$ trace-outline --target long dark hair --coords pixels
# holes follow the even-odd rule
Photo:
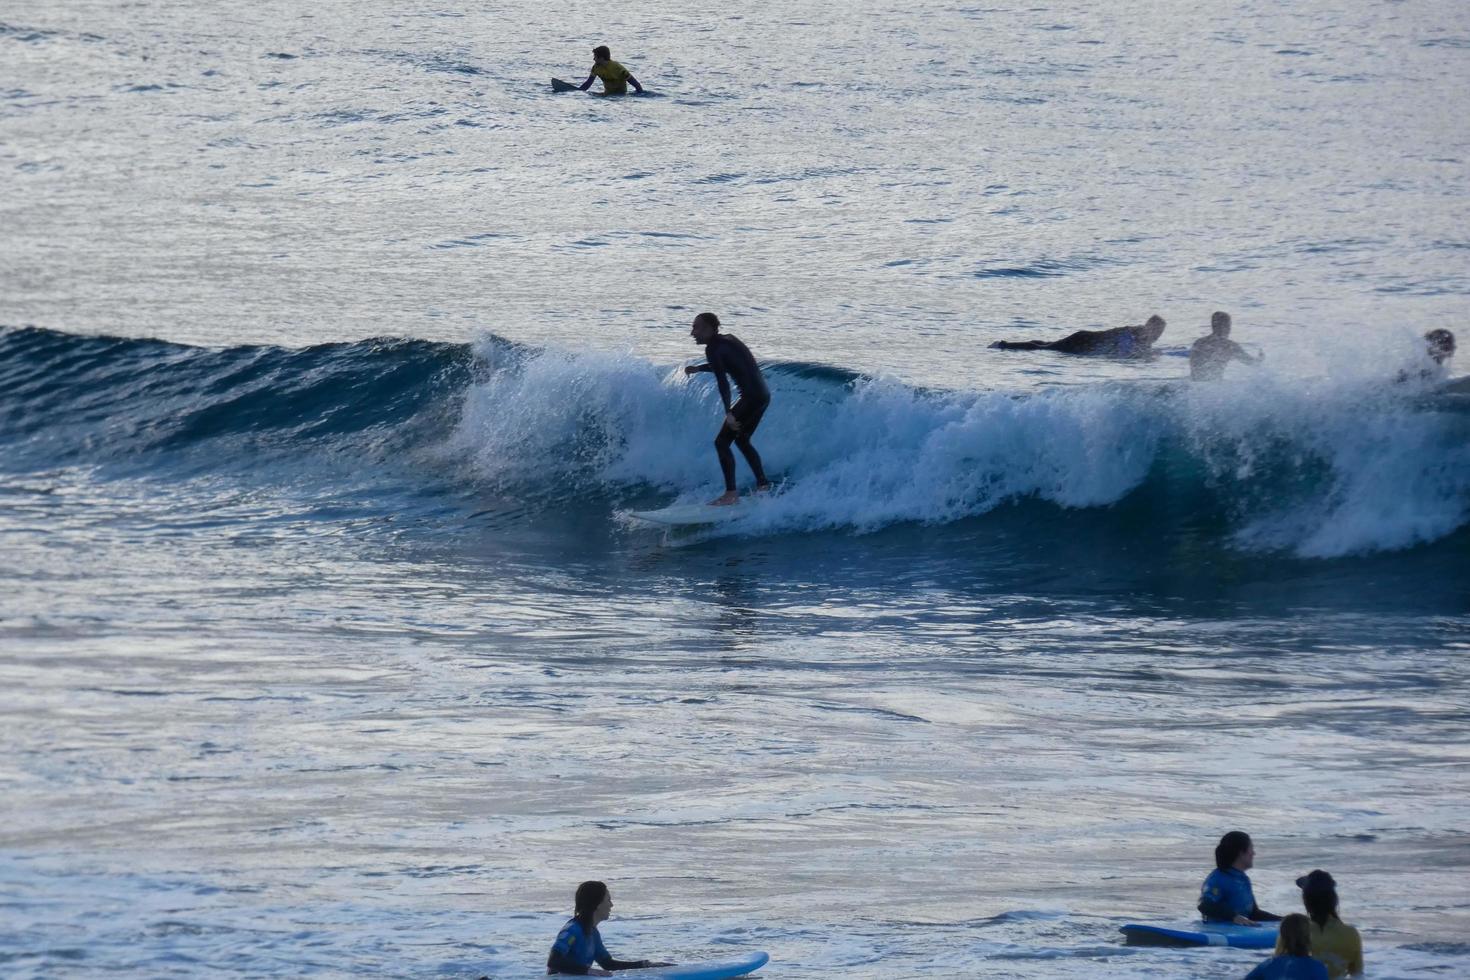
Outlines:
[[[1280,923],[1279,935],[1286,955],[1301,957],[1310,956],[1310,931],[1307,917],[1299,913],[1292,913],[1285,916]]]
[[[1337,916],[1339,900],[1335,888],[1311,888],[1303,891],[1303,904],[1311,918],[1321,927],[1325,927],[1329,919]]]
[[[1226,833],[1215,848],[1215,860],[1218,870],[1230,870],[1238,857],[1252,846],[1251,838],[1245,832],[1236,830]]]
[[[595,926],[593,919],[595,911],[608,894],[608,887],[603,881],[584,881],[576,890],[574,904],[574,917],[582,926],[585,932],[589,934]]]

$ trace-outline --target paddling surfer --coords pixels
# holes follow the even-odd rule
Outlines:
[[[603,82],[603,95],[627,95],[627,85],[631,84],[640,95],[644,92],[642,86],[626,67],[611,59],[610,48],[606,45],[599,45],[593,49],[594,63],[586,80],[578,87],[583,91],[587,91],[596,79],[601,78]]]
[[[1099,331],[1080,330],[1056,341],[998,341],[989,345],[992,349],[1011,350],[1047,350],[1071,354],[1122,357],[1146,357],[1152,354],[1152,346],[1165,329],[1165,319],[1153,314],[1143,325],[1122,327]]]
[[[748,348],[736,336],[719,333],[720,321],[714,313],[704,312],[694,318],[690,334],[696,342],[704,346],[707,363],[685,367],[685,375],[707,372],[714,373],[725,412],[724,422],[714,442],[725,482],[725,493],[709,503],[714,506],[728,506],[738,502],[734,457],[730,447],[733,442],[740,450],[755,475],[757,492],[771,489],[759,456],[750,441],[770,401],[770,394],[758,365]],[[730,383],[732,379],[739,391],[739,398],[732,405]]]

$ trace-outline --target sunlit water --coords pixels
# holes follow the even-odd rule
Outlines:
[[[630,7],[100,4],[11,6],[0,22],[0,573],[0,966],[7,975],[537,975],[580,879],[607,879],[618,907],[603,933],[615,955],[695,959],[768,949],[767,977],[1239,977],[1261,953],[1125,948],[1119,924],[1188,919],[1222,831],[1254,833],[1260,904],[1294,911],[1297,874],[1329,868],[1377,978],[1470,973],[1470,749],[1470,410],[1465,395],[1388,381],[1418,355],[1418,335],[1465,315],[1470,9],[1454,4],[1167,6],[1112,1],[1095,9],[783,4]],[[753,517],[709,535],[663,535],[626,522],[625,511],[714,492],[713,391],[682,377],[690,315],[716,309],[768,364],[775,400],[757,442],[786,487]],[[1161,358],[1123,363],[984,351],[988,341],[1136,322],[1155,310],[1171,319]],[[1218,307],[1269,360],[1224,386],[1187,386],[1181,353]],[[549,76],[577,78],[601,40],[659,96],[615,101],[549,93]]]

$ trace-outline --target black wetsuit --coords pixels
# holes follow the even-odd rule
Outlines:
[[[1100,331],[1080,330],[1057,341],[996,341],[989,346],[994,349],[1013,350],[1048,350],[1071,354],[1116,356],[1127,357],[1137,356],[1151,350],[1151,342],[1145,342],[1138,332],[1141,328],[1121,327]]]
[[[739,422],[739,430],[734,430],[727,424],[722,426],[715,443],[727,491],[736,491],[734,456],[730,448],[732,442],[738,447],[750,466],[759,487],[768,484],[759,455],[751,444],[750,439],[770,402],[770,394],[757,363],[749,350],[738,338],[728,334],[716,334],[705,346],[707,363],[696,367],[696,371],[714,373],[725,410]],[[732,379],[739,391],[739,398],[732,406],[730,383]]]

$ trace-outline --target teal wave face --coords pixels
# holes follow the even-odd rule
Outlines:
[[[1244,386],[1104,384],[1045,388],[1026,393],[927,390],[834,367],[801,363],[767,366],[774,399],[756,442],[784,491],[718,534],[745,536],[870,532],[896,525],[944,526],[984,516],[1033,525],[1016,507],[1089,514],[1099,526],[1130,528],[1159,543],[1208,540],[1237,551],[1325,558],[1417,547],[1452,536],[1470,521],[1470,416],[1463,399],[1394,385],[1265,379]],[[722,413],[710,379],[628,356],[526,348],[489,335],[470,346],[391,338],[304,348],[246,347],[215,349],[24,329],[0,332],[0,439],[10,471],[85,465],[165,481],[200,475],[331,492],[344,482],[392,485],[380,506],[393,508],[392,494],[490,496],[576,524],[636,502],[701,499],[718,487],[711,441]]]

